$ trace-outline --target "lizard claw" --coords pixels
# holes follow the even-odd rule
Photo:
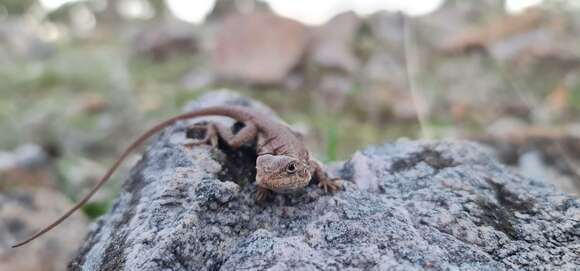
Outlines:
[[[270,191],[264,188],[258,187],[257,189],[256,196],[256,200],[257,202],[261,202],[265,200],[270,195]]]
[[[321,180],[318,185],[321,189],[323,189],[326,193],[330,192],[332,193],[338,191],[341,187],[340,183],[338,182],[339,178],[331,178],[333,179],[329,179]]]

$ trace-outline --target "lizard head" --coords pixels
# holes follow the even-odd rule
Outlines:
[[[311,178],[310,166],[308,161],[303,161],[296,158],[284,155],[276,155],[266,154],[258,156],[256,163],[257,174],[256,175],[256,184],[259,186],[273,191],[282,193],[287,192],[292,192],[304,187],[308,184]]]

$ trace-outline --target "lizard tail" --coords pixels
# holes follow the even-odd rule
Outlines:
[[[244,121],[250,117],[246,110],[240,109],[233,106],[221,107],[223,106],[214,106],[195,110],[177,115],[158,124],[148,130],[131,144],[108,170],[105,174],[90,191],[90,192],[62,216],[27,239],[12,246],[14,248],[22,246],[34,240],[48,232],[57,226],[62,222],[87,203],[94,194],[109,180],[111,176],[129,154],[153,135],[170,125],[171,125],[178,121],[195,117],[211,115],[218,115],[230,117],[240,121]]]

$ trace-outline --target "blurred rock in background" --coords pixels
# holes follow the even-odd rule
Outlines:
[[[155,25],[145,28],[134,37],[133,46],[136,53],[145,55],[152,58],[157,61],[167,60],[172,54],[195,54],[198,49],[198,46],[193,29],[190,24],[175,22],[162,25]]]
[[[323,68],[336,70],[348,73],[354,73],[359,67],[359,61],[354,53],[354,44],[357,33],[361,24],[361,19],[352,11],[347,13],[339,14],[324,25],[318,28],[313,30],[313,39],[309,56],[315,64]]]
[[[268,11],[258,11],[247,14],[232,14],[225,17],[216,35],[215,42],[215,47],[212,51],[212,66],[218,76],[231,80],[238,80],[252,84],[273,84],[282,82],[299,62],[305,50],[308,40],[307,30],[305,26],[296,21],[280,17]]]
[[[68,263],[76,253],[78,247],[88,231],[88,221],[79,213],[74,215],[55,230],[28,245],[15,249],[8,247],[28,237],[41,227],[61,215],[72,206],[59,192],[44,188],[29,188],[0,193],[0,270],[20,270],[24,271],[43,270],[51,271],[64,270]]]

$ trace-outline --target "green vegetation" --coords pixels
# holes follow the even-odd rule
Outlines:
[[[105,213],[111,205],[111,201],[109,200],[110,201],[94,202],[88,203],[84,206],[83,206],[82,210],[90,219],[94,219]]]

